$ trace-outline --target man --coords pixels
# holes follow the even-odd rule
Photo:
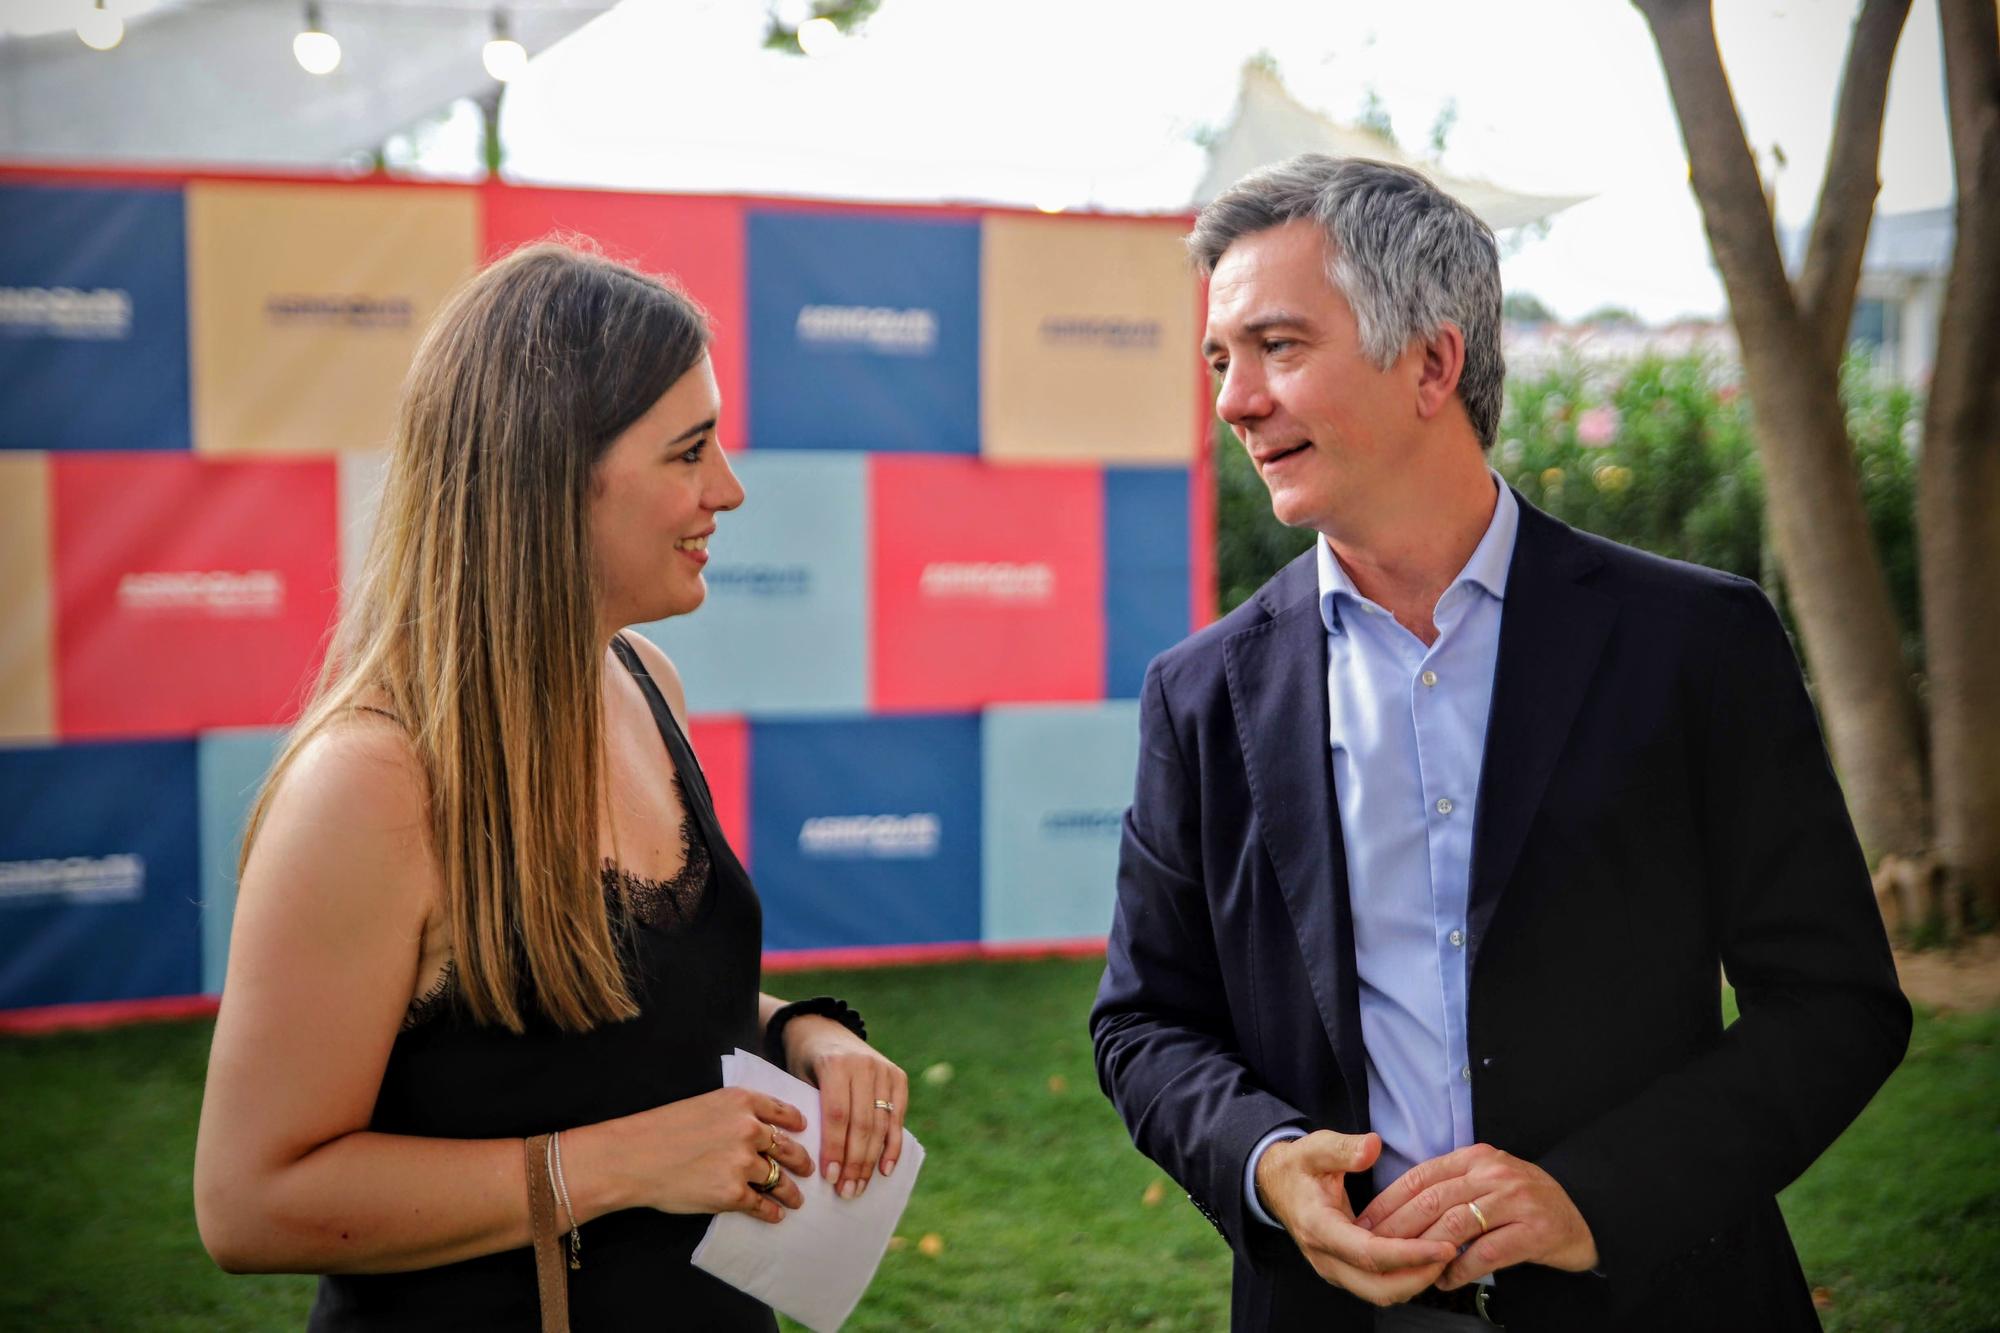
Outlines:
[[[1154,661],[1143,684],[1141,765],[1122,841],[1117,910],[1092,1026],[1101,1079],[1141,1149],[1171,1173],[1235,1249],[1234,1325],[1250,1329],[1786,1329],[1818,1326],[1774,1197],[1847,1126],[1902,1056],[1910,1027],[1863,861],[1782,625],[1754,584],[1579,534],[1524,503],[1487,466],[1503,392],[1497,248],[1484,224],[1413,171],[1310,154],[1251,176],[1202,211],[1189,244],[1210,285],[1205,354],[1219,377],[1218,409],[1256,463],[1278,518],[1321,537],[1241,607]],[[1723,1029],[1719,971],[1735,986],[1742,1018]]]

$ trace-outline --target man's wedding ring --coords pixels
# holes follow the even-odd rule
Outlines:
[[[781,1178],[781,1167],[775,1159],[765,1155],[769,1169],[766,1178],[760,1183],[753,1183],[750,1188],[761,1194],[767,1194],[776,1188]]]
[[[875,1099],[874,1104],[875,1107],[893,1114],[896,1109],[894,1103],[883,1099]]]
[[[1481,1233],[1485,1233],[1489,1226],[1488,1221],[1476,1202],[1468,1201],[1467,1207],[1479,1225]]]

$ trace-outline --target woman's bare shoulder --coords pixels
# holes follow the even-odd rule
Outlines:
[[[303,744],[274,784],[244,875],[246,888],[266,878],[290,885],[326,886],[358,908],[424,917],[430,910],[438,877],[430,845],[427,789],[422,766],[407,736],[393,719],[354,709],[329,721]]]

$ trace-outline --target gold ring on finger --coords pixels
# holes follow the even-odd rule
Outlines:
[[[760,1183],[753,1183],[750,1187],[756,1192],[762,1194],[768,1194],[775,1189],[781,1179],[782,1171],[780,1166],[776,1159],[760,1154],[766,1160],[769,1169],[766,1178]]]
[[[893,1114],[896,1108],[894,1103],[883,1099],[875,1099],[874,1106],[879,1109]]]
[[[1472,1215],[1479,1225],[1482,1234],[1488,1230],[1489,1222],[1476,1202],[1468,1201],[1467,1205]]]

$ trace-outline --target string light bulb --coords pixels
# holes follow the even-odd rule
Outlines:
[[[107,51],[117,46],[124,36],[124,23],[119,16],[108,11],[105,0],[95,0],[95,4],[80,15],[76,27],[78,38],[92,50]]]
[[[482,60],[486,70],[492,78],[502,83],[509,82],[524,72],[529,58],[525,48],[511,37],[505,10],[495,10],[493,17],[493,36],[482,49]]]
[[[808,20],[797,28],[796,37],[802,52],[810,57],[831,54],[841,43],[843,35],[837,24],[830,18],[816,17]]]
[[[341,48],[336,38],[322,29],[320,7],[314,0],[309,0],[305,7],[305,27],[293,39],[293,52],[298,64],[310,74],[325,75],[337,68],[341,60]]]

